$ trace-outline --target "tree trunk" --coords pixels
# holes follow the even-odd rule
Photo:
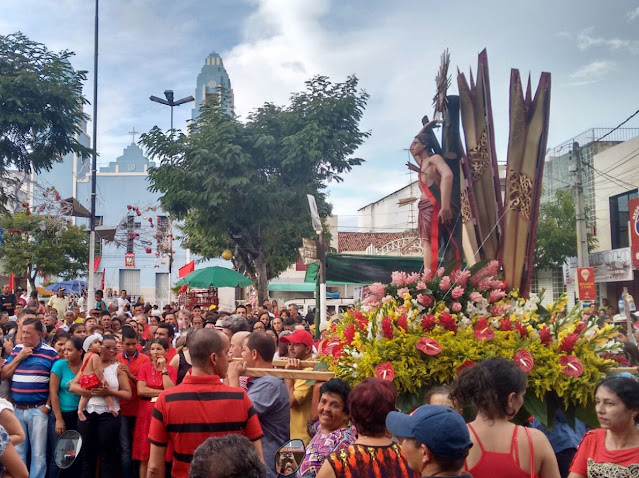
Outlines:
[[[267,263],[266,259],[262,254],[255,260],[256,280],[256,285],[258,296],[258,304],[262,304],[268,298],[267,287],[268,282],[267,269]]]
[[[35,280],[37,276],[37,268],[34,272],[32,269],[33,269],[31,265],[29,265],[27,269],[27,278],[30,285],[31,289],[29,292],[36,290],[36,287]]]

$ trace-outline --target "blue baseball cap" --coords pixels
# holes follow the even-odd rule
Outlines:
[[[437,457],[449,460],[454,460],[465,458],[468,450],[472,445],[467,425],[460,414],[448,407],[435,405],[423,405],[417,409],[410,415],[403,414],[398,412],[390,412],[386,419],[386,427],[395,436],[405,438],[412,438],[425,445]]]

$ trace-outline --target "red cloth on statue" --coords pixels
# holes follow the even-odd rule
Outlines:
[[[153,410],[155,406],[155,402],[140,397],[138,408],[138,412],[135,427],[132,454],[134,460],[148,461],[150,454],[150,444],[147,439],[149,432]],[[147,387],[160,390],[163,390],[162,372],[154,368],[152,362],[148,362],[141,365],[137,377],[139,381],[144,381]],[[169,377],[174,384],[177,382],[177,370],[171,366],[167,366]],[[168,446],[165,461],[172,461],[172,448]]]

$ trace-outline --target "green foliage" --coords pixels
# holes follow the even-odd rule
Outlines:
[[[252,113],[244,123],[237,121],[211,100],[202,107],[198,121],[190,125],[189,136],[180,133],[172,138],[155,127],[139,140],[148,150],[150,157],[160,159],[160,166],[151,170],[152,189],[162,193],[161,202],[163,208],[181,221],[187,247],[206,258],[217,257],[227,248],[234,252],[234,260],[240,271],[246,273],[257,285],[260,301],[265,298],[267,281],[280,273],[296,260],[302,237],[313,237],[306,193],[315,195],[321,215],[331,214],[325,190],[328,181],[341,181],[341,175],[364,161],[351,156],[370,134],[359,130],[359,124],[368,96],[365,92],[357,90],[357,79],[351,76],[343,83],[332,83],[325,77],[318,76],[307,82],[305,91],[292,95],[290,105],[285,107],[267,103]]]
[[[83,229],[56,218],[20,213],[13,215],[5,215],[0,220],[0,226],[6,229],[0,251],[0,258],[3,262],[5,270],[22,277],[26,276],[34,288],[36,276],[40,273],[46,276],[59,276],[65,279],[74,279],[87,273],[89,236]]]
[[[23,171],[33,171],[49,170],[53,162],[60,161],[64,155],[74,152],[86,158],[91,151],[76,141],[75,134],[80,132],[81,122],[87,118],[82,109],[86,101],[82,94],[82,83],[86,78],[86,72],[73,70],[68,60],[73,54],[67,51],[56,53],[48,51],[44,45],[28,40],[21,32],[5,36],[0,35],[0,181],[0,205],[4,205],[9,198],[7,188],[7,169],[13,167]]]
[[[535,269],[551,269],[561,266],[567,258],[577,256],[576,215],[574,199],[570,189],[563,189],[556,192],[554,200],[548,203],[541,204],[540,208],[535,247]],[[593,248],[596,243],[596,238],[589,233],[588,237],[589,249]]]

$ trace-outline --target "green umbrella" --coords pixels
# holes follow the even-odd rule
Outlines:
[[[191,287],[202,288],[206,288],[213,287],[217,288],[224,287],[244,287],[252,285],[252,281],[243,275],[229,268],[215,266],[193,271],[175,284],[178,286],[187,285]]]

